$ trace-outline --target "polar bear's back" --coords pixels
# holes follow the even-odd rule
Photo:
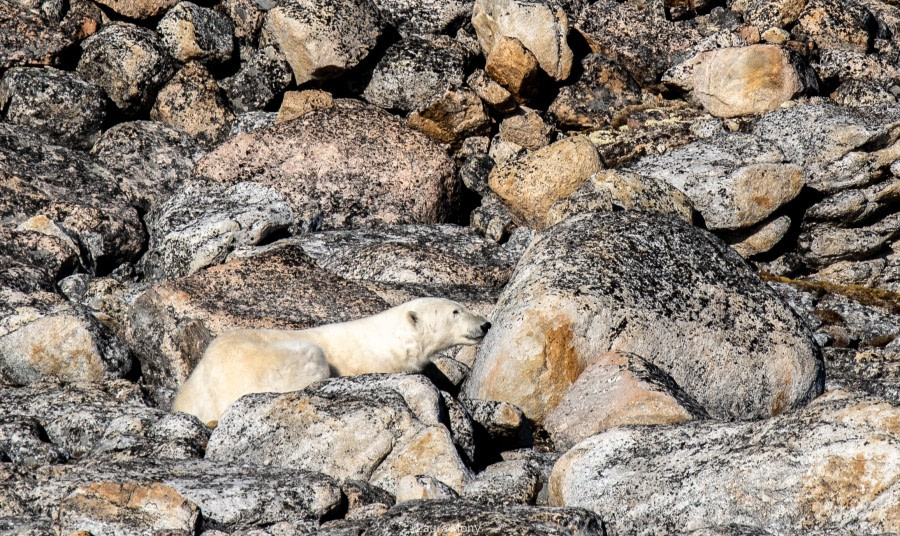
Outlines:
[[[305,341],[280,337],[281,332],[273,330],[241,330],[223,334],[212,341],[195,369],[184,385],[173,403],[173,410],[194,414],[203,422],[216,421],[228,406],[244,394],[259,392],[288,392],[302,389],[314,382],[330,376],[330,369],[324,353],[320,347]]]

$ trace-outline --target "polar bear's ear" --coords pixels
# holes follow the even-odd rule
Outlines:
[[[407,313],[407,317],[410,322],[413,326],[417,326],[419,319],[417,313],[413,311],[408,311]]]

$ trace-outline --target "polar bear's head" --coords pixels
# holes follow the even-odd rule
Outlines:
[[[420,298],[408,302],[405,306],[407,319],[421,336],[428,356],[456,345],[474,345],[482,340],[491,326],[490,322],[484,317],[477,314],[460,304],[450,300],[439,298]]]

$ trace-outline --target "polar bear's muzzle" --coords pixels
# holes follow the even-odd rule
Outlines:
[[[488,321],[486,321],[479,326],[480,331],[467,334],[468,338],[476,342],[480,342],[486,335],[492,324]]]

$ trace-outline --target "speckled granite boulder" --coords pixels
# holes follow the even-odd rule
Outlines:
[[[567,79],[572,68],[573,54],[567,42],[569,30],[569,21],[564,11],[556,5],[548,2],[532,0],[476,0],[472,13],[472,23],[485,57],[490,57],[494,48],[503,37],[516,39],[533,55],[542,70],[557,81]]]
[[[463,391],[470,398],[502,400],[520,406],[529,417],[541,423],[596,355],[611,350],[636,353],[667,374],[712,417],[729,419],[763,418],[807,403],[822,390],[824,373],[820,353],[807,328],[730,248],[711,235],[673,217],[624,212],[605,214],[582,214],[550,228],[531,244],[500,298],[492,320],[494,325],[482,344]]]
[[[234,115],[220,87],[207,69],[198,63],[190,63],[177,72],[159,92],[150,114],[151,119],[157,120],[195,136],[203,144],[212,144],[223,139],[229,131]]]
[[[445,500],[411,501],[395,506],[369,526],[365,533],[374,536],[409,536],[420,533],[422,526],[441,534],[464,533],[489,534],[526,534],[536,536],[560,536],[564,535],[591,536],[602,536],[606,533],[603,528],[604,522],[595,514],[579,508],[530,507],[502,505],[492,506],[465,500]]]
[[[289,0],[268,11],[263,23],[261,40],[266,43],[276,43],[293,69],[295,82],[301,84],[313,80],[322,80],[335,77],[359,64],[375,46],[383,30],[384,22],[376,6],[369,0]]]
[[[158,122],[142,120],[117,124],[103,133],[91,151],[105,166],[119,178],[119,185],[132,205],[139,207],[142,211],[149,211],[151,207],[165,200],[175,192],[190,175],[191,170],[196,162],[206,151],[193,137],[182,131]]]
[[[132,347],[140,360],[144,379],[161,405],[167,407],[175,391],[186,379],[212,338],[226,330],[244,328],[300,329],[331,322],[345,321],[374,314],[388,308],[387,304],[373,294],[354,283],[337,277],[318,267],[297,246],[263,252],[255,256],[234,259],[222,265],[212,267],[189,276],[154,286],[139,296],[130,308],[128,326]]]
[[[337,100],[332,108],[315,110],[296,119],[229,140],[201,160],[195,169],[195,176],[229,184],[250,180],[275,187],[288,199],[298,219],[297,226],[302,229],[356,227],[396,223],[439,223],[450,219],[458,201],[459,187],[452,161],[443,149],[422,134],[405,126],[401,121],[378,109],[347,100]]]
[[[70,505],[65,502],[77,488],[105,483],[126,482],[141,486],[163,486],[200,508],[205,529],[242,532],[279,523],[289,522],[294,526],[314,525],[322,518],[341,507],[341,490],[338,482],[325,475],[291,468],[255,467],[249,472],[247,466],[202,460],[133,460],[115,461],[103,460],[66,466],[44,467],[28,475],[13,477],[12,486],[35,508],[49,516],[58,516],[60,509]]]
[[[162,46],[154,31],[128,24],[120,23],[107,26],[81,43],[82,52],[77,71],[82,78],[102,88],[110,99],[119,109],[128,114],[137,114],[147,109],[152,104],[157,92],[167,81],[174,71],[173,61]]]
[[[231,77],[224,79],[220,83],[232,105],[232,109],[237,113],[243,113],[256,110],[263,110],[271,103],[288,87],[292,79],[292,73],[289,65],[281,52],[273,46],[266,46],[254,51],[246,61],[242,63],[239,71]]]
[[[404,398],[387,385],[379,389],[370,387],[330,388],[328,383],[345,379],[340,378],[317,383],[302,391],[282,394],[260,393],[245,396],[233,404],[220,419],[208,445],[207,459],[289,467],[323,472],[337,478],[362,479],[394,493],[399,479],[408,475],[428,475],[459,491],[471,478],[471,473],[458,456],[448,431],[441,423],[428,424],[433,416],[427,413],[425,422],[409,406]]]
[[[194,182],[186,185],[150,214],[147,225],[150,236],[148,250],[142,259],[142,267],[145,275],[154,280],[174,278],[190,274],[208,266],[221,263],[230,252],[238,247],[255,245],[272,234],[287,229],[293,221],[293,214],[286,200],[272,188],[249,182],[239,183],[231,187],[217,184],[210,185]]]
[[[102,90],[70,73],[50,68],[29,68],[12,68],[5,73],[0,81],[0,109],[4,112],[4,121],[22,126],[43,137],[53,144],[79,149],[90,149],[98,137],[106,115],[106,98]]]
[[[12,2],[1,2],[0,7],[0,68],[6,68],[17,65],[52,65],[57,63],[61,53],[74,42],[74,38],[41,17]]]
[[[107,7],[116,13],[125,17],[135,19],[144,19],[162,15],[168,10],[177,4],[180,0],[101,0],[98,3]]]
[[[899,415],[897,407],[873,398],[833,390],[806,407],[759,423],[694,423],[669,427],[639,427],[615,429],[585,440],[563,456],[554,468],[550,484],[552,504],[587,507],[608,521],[609,534],[655,535],[664,527],[684,532],[712,525],[744,522],[777,534],[794,532],[799,527],[833,534],[885,534],[900,531],[900,522],[894,514],[900,496],[900,442],[891,430]]]
[[[618,109],[641,102],[640,88],[623,67],[605,55],[599,54],[589,54],[581,60],[582,73],[574,84],[562,87],[548,110],[563,127],[582,129],[599,127],[608,124]]]
[[[0,218],[9,224],[19,224],[37,216],[43,216],[66,229],[67,233],[77,238],[85,266],[89,269],[102,272],[107,271],[119,263],[134,259],[144,247],[145,235],[137,211],[129,205],[112,172],[92,159],[85,153],[54,146],[18,127],[0,122]]]
[[[418,0],[414,1],[404,0],[372,0],[387,21],[391,25],[403,36],[425,35],[447,33],[453,26],[471,15],[474,0]]]
[[[257,111],[255,112],[248,112],[237,115],[229,133],[227,138],[233,138],[239,135],[244,134],[270,126],[277,122],[277,112],[265,112]]]
[[[373,283],[372,289],[392,287],[430,295],[444,296],[465,302],[465,287],[477,287],[498,291],[508,281],[517,260],[516,256],[495,243],[461,227],[450,225],[399,225],[374,229],[327,231],[292,239],[323,268],[339,276],[362,284]],[[466,304],[481,310],[480,304]],[[391,294],[385,291],[385,300]]]
[[[707,228],[712,230],[741,229],[757,224],[797,196],[805,184],[806,176],[802,167],[792,163],[785,163],[785,156],[776,145],[745,134],[733,134],[698,141],[657,156],[647,156],[629,168],[634,172],[664,181],[687,194],[704,219]]]
[[[700,32],[686,24],[667,20],[663,12],[646,3],[621,3],[614,0],[598,0],[584,8],[573,25],[585,37],[592,52],[606,55],[621,64],[636,82],[644,87],[656,84],[664,72],[686,57],[681,56],[702,39]]]
[[[139,389],[130,382],[119,380],[92,384],[58,384],[51,382],[36,383],[30,386],[0,390],[0,405],[5,415],[33,419],[39,423],[49,445],[68,458],[81,459],[102,458],[107,460],[144,458],[161,459],[194,459],[202,456],[210,432],[194,417],[182,414],[169,414],[148,406]]]
[[[463,85],[469,52],[457,41],[447,36],[434,36],[429,38],[412,37],[399,41],[391,46],[376,66],[369,83],[362,95],[365,100],[380,107],[408,112],[421,108],[433,97],[442,93],[447,89],[457,89]]]
[[[202,7],[188,1],[182,1],[169,10],[157,25],[157,32],[162,45],[174,59],[184,63],[195,61],[206,64],[221,63],[229,60],[232,55],[234,35],[234,26],[227,16],[207,8]]]

